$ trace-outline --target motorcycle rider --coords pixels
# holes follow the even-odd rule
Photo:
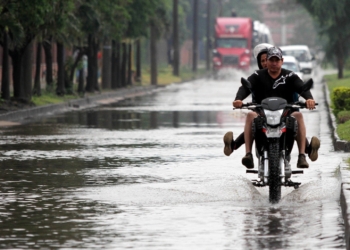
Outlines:
[[[304,84],[300,78],[293,72],[282,68],[283,60],[282,51],[276,47],[269,47],[267,55],[267,69],[261,69],[252,74],[248,79],[252,84],[255,102],[260,103],[262,99],[273,96],[281,97],[287,100],[287,102],[293,102],[293,93],[296,92],[300,93],[302,84]],[[242,164],[249,168],[253,168],[254,166],[253,158],[251,153],[253,138],[251,132],[253,119],[258,115],[254,112],[249,112],[247,116],[244,135],[244,140],[242,141],[241,135],[233,142],[233,132],[227,132],[224,137],[225,148],[224,149],[224,153],[228,156],[236,149],[246,141],[246,155],[242,160]],[[296,138],[299,149],[299,154],[297,166],[299,168],[306,168],[309,166],[305,158],[306,149],[310,159],[313,161],[317,160],[320,143],[318,137],[312,137],[310,145],[306,148],[308,142],[306,139],[306,130],[302,114],[296,111],[291,114],[297,120],[299,129]],[[242,85],[238,91],[233,106],[239,109],[242,105],[242,100],[246,98],[251,92]],[[306,99],[306,105],[308,109],[315,109],[315,102],[309,90],[301,95]],[[262,67],[261,56],[257,57],[259,68]]]
[[[243,132],[238,136],[236,140],[233,139],[233,132],[230,131],[225,134],[223,139],[225,144],[224,151],[224,155],[228,156],[235,150],[245,143],[244,138],[244,132]],[[256,45],[253,51],[254,57],[256,58],[259,69],[262,69],[267,68],[267,54],[268,48],[273,47],[273,45],[267,43],[264,43]]]
[[[224,153],[226,156],[230,156],[233,151],[238,149],[239,147],[245,143],[244,138],[244,133],[242,133],[234,140],[232,131],[229,131],[224,135],[223,140],[225,145],[224,149]],[[255,47],[253,51],[254,57],[256,58],[259,69],[262,69],[267,68],[267,54],[268,48],[273,47],[273,45],[266,43],[262,43],[255,46]],[[318,138],[316,137],[312,137],[311,140],[311,145],[306,137],[306,150],[311,160],[314,161],[317,159],[317,154],[311,154],[311,152],[316,152],[312,150],[313,147],[314,149],[316,144],[320,144]],[[294,96],[294,101],[298,101],[298,95],[296,92]]]

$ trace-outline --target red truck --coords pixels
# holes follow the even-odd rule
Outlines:
[[[215,47],[213,51],[213,68],[215,73],[224,68],[236,68],[242,70],[249,70],[252,56],[252,50],[254,43],[253,41],[254,37],[254,26],[252,18],[240,17],[217,17],[215,25]]]

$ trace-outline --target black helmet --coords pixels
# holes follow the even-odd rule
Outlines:
[[[259,69],[261,69],[263,68],[260,62],[260,58],[262,54],[266,53],[267,54],[268,49],[271,47],[273,47],[273,45],[266,43],[263,43],[256,45],[253,51],[254,57],[256,58]]]

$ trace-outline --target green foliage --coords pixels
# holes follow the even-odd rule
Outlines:
[[[340,111],[337,115],[337,119],[339,123],[344,123],[350,120],[350,110],[346,110],[344,111]]]
[[[343,140],[350,141],[350,121],[347,121],[347,122],[340,124],[337,125],[337,133],[339,137]]]
[[[324,78],[327,84],[330,93],[332,93],[334,88],[341,87],[349,87],[350,89],[350,70],[344,72],[344,78],[342,79],[338,79],[336,74],[325,75]]]
[[[163,6],[163,1],[159,0],[117,0],[113,1],[107,0],[82,0],[77,10],[77,17],[80,19],[81,29],[85,35],[92,35],[97,39],[101,40],[104,38],[119,40],[126,38],[136,38],[148,35],[147,34],[150,18],[156,16],[156,8],[153,6]]]
[[[74,95],[70,95],[60,96],[56,95],[54,91],[44,91],[41,96],[33,96],[32,101],[35,105],[36,106],[42,106],[46,105],[62,103],[70,100],[79,98],[78,96]]]
[[[346,70],[350,70],[350,58],[347,58],[345,63],[344,68]]]
[[[334,92],[332,91],[338,88],[350,88],[350,71],[345,71],[344,74],[344,78],[342,79],[338,79],[336,74],[329,75],[325,75],[324,78],[327,84],[330,93]],[[349,120],[344,123],[339,123],[339,119],[338,119],[337,120],[337,132],[340,139],[350,141],[350,120]],[[344,111],[336,110],[335,109],[335,105],[332,103],[331,105],[333,109],[333,111],[336,117]],[[345,110],[343,114],[350,112],[349,110]],[[331,95],[331,99],[333,102],[333,100],[332,93]]]
[[[319,29],[320,35],[327,36],[327,43],[325,47],[326,51],[326,58],[329,60],[336,58],[341,62],[348,56],[350,51],[348,44],[350,41],[350,1],[346,0],[339,0],[335,1],[331,0],[311,0],[307,1],[303,0],[295,0],[304,6],[315,19],[319,23],[320,31]],[[341,67],[344,65],[340,65],[337,67]]]
[[[332,101],[337,112],[343,110],[349,110],[350,112],[350,88],[348,87],[338,87],[334,89],[333,90],[331,97],[332,95]]]
[[[147,36],[148,28],[147,28],[152,18],[157,16],[156,10],[158,9],[153,6],[161,6],[161,8],[168,7],[159,0],[135,0],[126,8],[130,16],[130,20],[128,21],[128,25],[126,35],[127,37],[134,38],[143,37]]]
[[[180,76],[174,76],[172,67],[165,65],[160,65],[158,71],[158,85],[167,85],[172,83],[181,82],[182,82],[194,79],[199,75],[200,75],[204,76],[207,72],[205,68],[198,69],[197,73],[194,73],[191,68],[186,67],[182,67],[180,70]],[[143,68],[142,71],[142,85],[150,85],[150,69],[148,68]]]

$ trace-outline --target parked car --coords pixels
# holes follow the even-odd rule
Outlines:
[[[294,57],[292,56],[284,56],[283,59],[283,63],[282,67],[289,70],[293,71],[296,74],[304,81],[305,81],[305,78],[303,72],[301,72],[299,61]]]
[[[291,45],[287,46],[282,46],[280,47],[284,56],[293,56],[299,61],[301,73],[302,71],[304,75],[304,81],[308,79],[313,77],[314,69],[315,71],[316,62],[315,58],[311,53],[309,47],[306,45]]]

